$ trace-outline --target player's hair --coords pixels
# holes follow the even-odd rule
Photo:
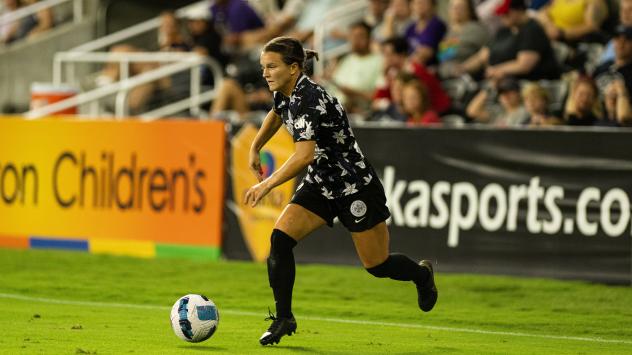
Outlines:
[[[300,41],[291,37],[278,37],[269,41],[263,48],[263,52],[272,52],[279,53],[282,57],[283,62],[288,65],[295,63],[297,63],[302,71],[305,66],[305,63],[312,58],[319,59],[318,53],[314,50],[304,49]]]

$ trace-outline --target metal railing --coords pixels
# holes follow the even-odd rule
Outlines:
[[[73,22],[78,23],[82,21],[83,17],[83,0],[45,0],[5,14],[0,17],[0,25],[5,25],[17,21],[34,14],[41,10],[51,8],[69,2],[73,2]]]
[[[160,18],[156,16],[155,18],[148,20],[124,29],[83,44],[68,50],[71,52],[90,52],[99,50],[121,42],[156,29],[160,26]],[[186,14],[189,10],[198,6],[202,3],[206,3],[206,1],[201,1],[176,10],[176,16],[181,17]]]
[[[81,105],[89,104],[89,114],[96,117],[99,113],[98,100],[116,94],[114,116],[120,119],[129,115],[127,100],[129,92],[134,88],[183,71],[190,71],[190,97],[141,115],[146,119],[155,119],[190,108],[193,115],[200,115],[200,105],[213,99],[217,93],[215,89],[201,93],[200,66],[207,65],[210,69],[217,87],[223,78],[221,67],[215,60],[192,53],[169,53],[157,52],[135,53],[113,53],[103,52],[83,53],[79,56],[74,53],[63,52],[57,54],[58,63],[55,69],[55,84],[62,84],[62,62],[120,62],[120,80],[115,82],[52,104],[31,110],[24,114],[29,119],[36,119],[63,110]],[[129,77],[129,64],[135,62],[175,62],[134,76]]]

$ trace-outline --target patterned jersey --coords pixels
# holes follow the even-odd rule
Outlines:
[[[288,131],[295,142],[315,140],[315,153],[313,163],[308,166],[307,173],[298,189],[305,185],[319,192],[328,199],[332,199],[353,194],[376,177],[375,172],[363,155],[350,127],[346,113],[336,98],[331,95],[305,75],[301,75],[297,81],[296,85],[289,98],[279,92],[274,92],[274,110],[282,119]]]

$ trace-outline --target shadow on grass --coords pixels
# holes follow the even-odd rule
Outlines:
[[[273,351],[272,349],[286,350],[290,350],[294,352],[301,353],[326,354],[324,352],[307,347],[299,346],[290,346],[277,345],[273,346],[268,346],[265,348],[270,349]]]
[[[221,347],[216,346],[190,345],[182,345],[177,347],[184,349],[190,350],[205,351],[211,352],[215,351],[219,352],[220,351],[225,351],[228,349]]]

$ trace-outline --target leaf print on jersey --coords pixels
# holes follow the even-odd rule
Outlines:
[[[348,174],[347,170],[346,170],[339,162],[335,164],[341,169],[341,175],[339,176],[344,176]]]
[[[326,115],[327,111],[326,106],[326,102],[321,99],[323,98],[319,98],[319,105],[314,108],[320,112],[320,115]]]
[[[342,106],[337,102],[336,101],[335,107],[339,113],[340,115],[344,115],[344,111]]]
[[[369,174],[369,176],[368,174],[365,178],[364,176],[365,185],[370,183],[372,180],[373,176]]]
[[[363,162],[365,161],[359,161],[354,164],[356,165],[362,169],[365,169],[366,167],[365,163]]]
[[[344,195],[347,196],[355,193],[359,191],[355,188],[355,184],[350,184],[346,182],[345,183],[345,188],[343,191]]]
[[[334,132],[333,138],[335,139],[337,143],[344,144],[345,140],[347,137],[344,132],[344,129],[342,129],[338,132]]]
[[[317,164],[321,162],[319,161],[324,158],[324,159],[328,159],[325,149],[319,148],[318,145],[315,149],[315,159]]]
[[[332,192],[327,189],[326,187],[322,187],[321,189],[322,191],[322,195],[328,199],[334,199],[333,196]]]
[[[323,182],[323,181],[318,175],[314,175],[314,179],[318,184],[319,182],[319,184]]]

